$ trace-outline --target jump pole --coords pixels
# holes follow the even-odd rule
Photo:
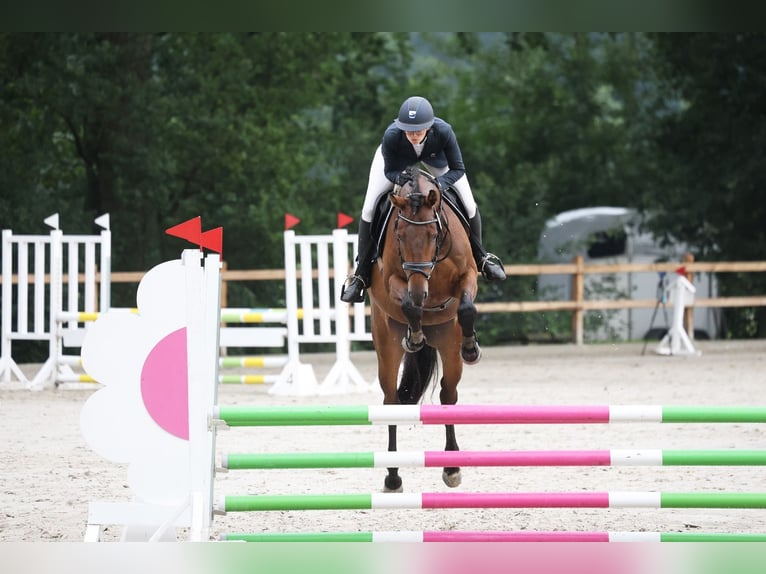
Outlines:
[[[357,532],[254,533],[227,533],[220,536],[221,541],[262,542],[345,542],[390,543],[469,542],[698,542],[766,542],[766,534],[728,533],[667,532],[551,531],[364,531]]]
[[[287,308],[222,308],[221,313],[221,322],[226,325],[221,327],[219,335],[222,355],[219,359],[219,369],[246,368],[255,368],[280,369],[271,374],[267,373],[247,374],[219,374],[219,383],[228,384],[236,383],[243,384],[252,384],[275,383],[280,379],[279,373],[288,362],[287,354],[263,356],[240,355],[236,356],[224,356],[227,347],[260,348],[286,348],[288,332],[287,325]],[[256,327],[252,324],[271,324],[273,325]],[[231,324],[243,324],[248,326],[231,326]]]
[[[283,495],[257,495],[223,496],[218,498],[218,512],[278,511],[299,510],[370,510],[393,509],[461,509],[500,508],[649,508],[653,509],[686,508],[761,509],[766,508],[766,493],[756,492],[663,493],[646,491],[648,492],[529,492],[483,493],[399,493]]]
[[[321,468],[449,467],[456,466],[487,467],[594,466],[766,466],[766,450],[614,450],[582,450],[564,451],[548,450],[526,451],[460,451],[372,452],[223,454],[221,458],[221,468],[231,470],[298,469]]]
[[[244,368],[283,368],[287,362],[287,356],[229,356],[219,358],[219,369]],[[219,370],[218,382],[222,384],[258,384],[273,383],[277,381],[279,377],[275,374],[245,374],[241,375],[233,374],[221,374]]]
[[[509,405],[406,405],[342,406],[333,405],[310,407],[297,405],[268,407],[252,406],[213,406],[211,413],[212,419],[222,421],[229,426],[301,426],[324,425],[459,424],[603,424],[641,422],[670,423],[766,423],[766,406],[644,406],[622,405],[609,406]]]

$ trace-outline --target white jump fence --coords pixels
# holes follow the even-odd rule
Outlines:
[[[281,395],[303,395],[365,391],[371,388],[351,362],[350,352],[352,341],[371,341],[371,335],[366,325],[364,303],[348,305],[339,301],[339,295],[356,252],[356,236],[338,228],[330,235],[297,236],[291,229],[284,232],[286,308],[226,308],[221,310],[219,383],[271,383],[270,393]],[[0,383],[9,383],[14,379],[29,389],[38,390],[51,385],[77,386],[97,382],[80,370],[80,355],[70,353],[80,347],[89,323],[110,309],[111,236],[108,213],[95,220],[104,230],[98,235],[63,235],[57,214],[44,220],[52,229],[48,235],[16,235],[10,230],[2,231],[2,315],[0,319]],[[48,341],[49,357],[32,378],[25,374],[13,358],[13,342],[23,340]],[[314,345],[335,346],[335,363],[321,383],[317,381],[312,365],[301,362],[301,350]],[[227,348],[241,348],[250,351],[284,349],[284,354],[229,356]],[[268,369],[265,374],[251,374],[250,369]],[[112,309],[131,313],[136,309]]]
[[[310,235],[298,236],[291,229],[284,232],[285,258],[288,362],[274,386],[270,389],[271,394],[297,395],[323,393],[340,393],[370,390],[370,385],[361,375],[350,360],[351,341],[371,341],[371,335],[366,326],[364,303],[357,303],[351,306],[339,301],[339,296],[349,269],[349,263],[355,256],[356,236],[349,235],[345,229],[336,229],[330,236]],[[335,362],[322,382],[318,384],[311,365],[300,362],[301,345],[329,344],[335,345]],[[331,264],[334,277],[330,277]],[[354,308],[353,318],[349,311]]]
[[[81,376],[75,373],[71,366],[79,364],[79,356],[64,355],[64,347],[80,347],[84,333],[82,321],[110,308],[111,235],[108,214],[94,220],[104,230],[98,235],[64,235],[59,228],[58,213],[44,220],[52,228],[49,235],[14,235],[11,230],[2,230],[2,315],[0,319],[0,382],[9,383],[13,375],[29,389],[39,389],[53,382],[64,382],[80,380]],[[12,349],[13,341],[48,341],[49,357],[32,378],[24,374],[13,358]],[[82,290],[80,284],[81,268],[84,275]],[[13,277],[15,273],[18,279],[14,290]],[[96,280],[99,269],[101,273],[101,281]],[[30,286],[30,273],[34,280]]]

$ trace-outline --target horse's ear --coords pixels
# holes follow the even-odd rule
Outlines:
[[[404,208],[408,204],[408,199],[404,197],[397,195],[393,194],[389,194],[389,198],[392,204],[396,207],[400,209]]]
[[[433,207],[438,201],[438,190],[431,188],[429,191],[425,204],[429,208]]]

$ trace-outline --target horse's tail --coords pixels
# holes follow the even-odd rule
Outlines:
[[[400,387],[397,390],[400,403],[405,404],[417,404],[420,400],[425,390],[428,386],[436,371],[437,361],[437,355],[436,350],[432,347],[425,345],[422,349],[414,353],[407,353],[404,358]]]

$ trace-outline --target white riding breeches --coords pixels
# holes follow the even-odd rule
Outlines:
[[[381,146],[377,147],[371,164],[367,189],[363,205],[361,216],[364,221],[371,224],[376,204],[381,196],[393,189],[394,184],[385,176],[384,168],[385,164],[382,153]],[[465,174],[452,185],[458,194],[466,209],[469,219],[475,216],[477,208],[467,176]],[[448,171],[448,167],[435,167],[424,162],[433,176],[441,176]]]

